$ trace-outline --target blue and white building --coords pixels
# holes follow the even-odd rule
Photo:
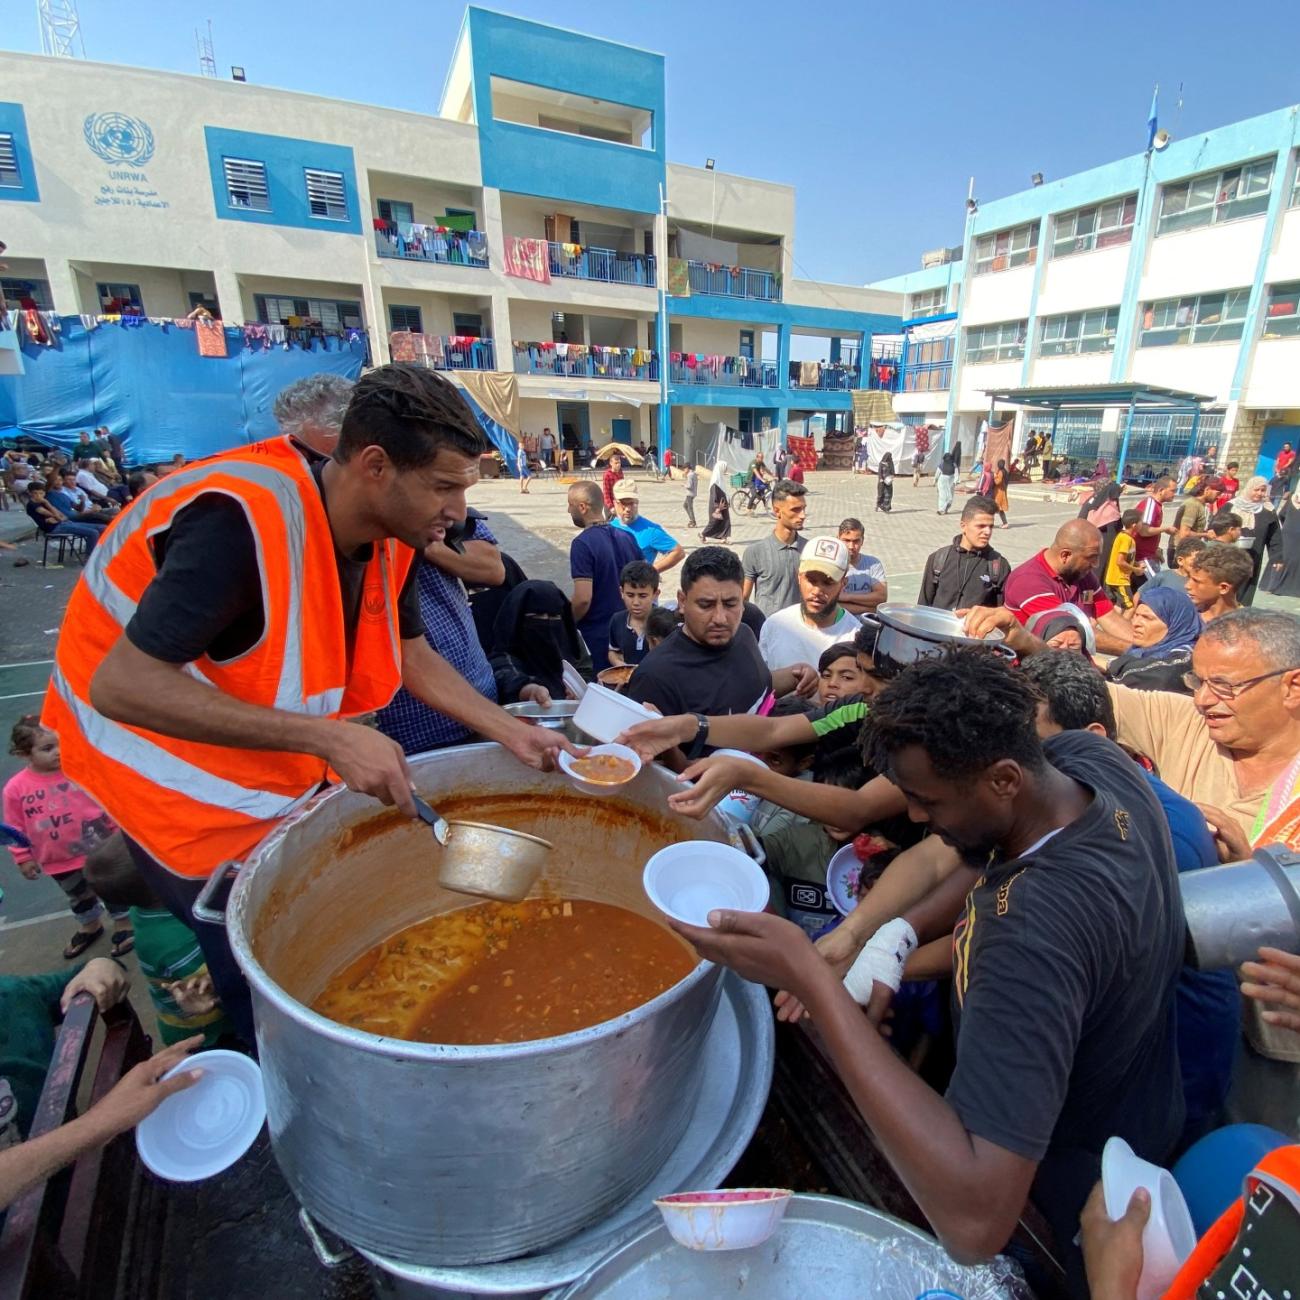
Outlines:
[[[899,390],[893,401],[902,418],[934,421],[971,447],[990,405],[987,390],[1133,384],[1192,392],[1212,399],[1195,435],[1201,450],[1217,443],[1220,457],[1238,459],[1245,473],[1268,467],[1283,441],[1300,442],[1300,243],[1299,108],[1291,106],[976,206],[968,212],[961,244],[924,256],[922,269],[871,286],[905,295]],[[1126,417],[1122,409],[1062,412],[1055,448],[1090,464],[1099,454],[1114,464]],[[1137,416],[1127,462],[1166,464],[1183,456],[1192,437],[1191,416]],[[1021,412],[1018,432],[1051,426],[1050,414]]]
[[[785,185],[667,161],[665,67],[662,55],[473,7],[467,9],[436,117],[246,84],[73,60],[0,53],[0,235],[7,243],[4,293],[62,313],[91,314],[135,306],[151,317],[182,317],[199,304],[233,322],[313,321],[366,328],[375,361],[412,354],[456,377],[472,370],[516,375],[523,432],[566,429],[582,441],[664,439],[685,455],[715,427],[803,429],[816,414],[843,426],[874,336],[899,332],[902,292],[816,283],[793,276],[794,191]]]

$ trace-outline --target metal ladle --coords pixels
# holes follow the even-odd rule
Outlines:
[[[427,801],[412,793],[418,817],[430,827],[441,848],[438,877],[440,886],[451,891],[500,901],[519,902],[527,896],[539,876],[553,844],[540,837],[502,827],[476,822],[444,819]]]

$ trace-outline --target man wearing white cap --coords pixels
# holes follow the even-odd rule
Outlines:
[[[684,556],[683,547],[662,527],[639,514],[639,491],[635,481],[624,479],[613,485],[614,517],[610,522],[613,527],[630,533],[640,548],[643,559],[662,574],[680,563]]]
[[[760,632],[759,647],[768,668],[776,669],[800,662],[816,663],[823,652],[838,641],[852,640],[860,625],[859,618],[845,610],[839,604],[850,562],[848,548],[835,537],[818,537],[810,540],[800,556],[797,577],[800,601],[769,616]]]

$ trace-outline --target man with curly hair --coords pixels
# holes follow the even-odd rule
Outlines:
[[[1041,696],[1023,675],[983,647],[953,647],[942,657],[914,663],[874,699],[863,733],[864,757],[903,792],[911,819],[924,824],[979,872],[952,937],[956,1066],[945,1096],[938,1095],[897,1057],[859,1008],[841,980],[794,925],[770,914],[712,912],[709,927],[675,926],[705,956],[757,981],[790,991],[810,1011],[835,1065],[879,1143],[953,1258],[985,1259],[1004,1248],[1028,1199],[1045,1214],[1070,1272],[1081,1279],[1081,1260],[1072,1242],[1107,1139],[1118,1133],[1146,1158],[1161,1162],[1177,1140],[1183,1119],[1175,1039],[1174,990],[1182,960],[1184,928],[1174,860],[1162,812],[1143,774],[1111,741],[1091,733],[1067,732],[1040,741],[1036,724]]]

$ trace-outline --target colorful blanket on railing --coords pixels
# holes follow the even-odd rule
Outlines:
[[[545,240],[509,236],[505,242],[505,273],[518,278],[550,284],[549,243]]]

